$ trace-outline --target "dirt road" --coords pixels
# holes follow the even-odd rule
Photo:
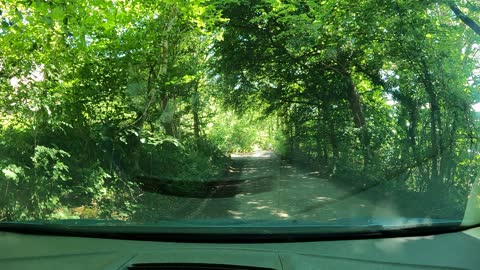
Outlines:
[[[214,194],[205,198],[195,198],[171,196],[159,194],[147,193],[142,197],[142,208],[141,219],[145,221],[191,219],[202,220],[213,219],[264,220],[275,220],[328,221],[342,218],[359,217],[394,217],[405,216],[400,211],[398,205],[390,200],[382,188],[374,188],[361,193],[351,194],[343,188],[329,180],[318,177],[316,173],[306,171],[294,166],[284,163],[272,152],[264,151],[246,155],[233,156],[235,167],[241,172],[239,178],[246,181],[237,185],[235,194],[232,196],[220,198]],[[425,213],[418,212],[417,216],[425,216]]]

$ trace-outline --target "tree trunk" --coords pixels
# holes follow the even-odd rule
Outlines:
[[[457,125],[458,121],[459,121],[457,112],[454,111],[452,117],[451,125],[450,130],[448,136],[448,141],[444,151],[442,151],[440,165],[440,179],[446,179],[449,181],[451,181],[453,177],[451,176],[452,169],[455,165],[454,156],[456,144],[456,139],[455,141],[458,126]],[[449,128],[445,124],[445,129]]]
[[[328,102],[323,102],[323,111],[325,116],[326,128],[327,126],[328,139],[332,149],[332,158],[330,164],[329,164],[332,168],[332,172],[334,172],[336,167],[337,162],[339,158],[339,150],[338,143],[336,135],[336,129],[335,122],[332,117],[331,115],[330,106]]]
[[[197,145],[197,147],[200,141],[200,129],[199,110],[199,101],[200,103],[198,89],[199,85],[199,81],[197,80],[194,85],[194,91],[192,103],[193,119],[193,123],[194,135]]]
[[[420,175],[426,179],[430,177],[427,169],[426,171],[421,155],[419,151],[419,147],[417,141],[417,137],[418,119],[419,115],[418,108],[418,103],[414,101],[411,97],[407,106],[408,108],[408,112],[410,125],[408,128],[408,136],[409,146],[413,155],[414,160],[420,174]]]
[[[347,89],[347,97],[352,115],[354,122],[356,128],[363,128],[365,125],[365,118],[362,107],[360,99],[360,95],[359,95],[355,85],[350,75],[346,78],[348,84]]]
[[[322,108],[319,104],[317,107],[318,114],[317,115],[317,132],[316,137],[317,157],[317,162],[322,162],[324,166],[325,165],[328,164],[328,149],[326,146],[325,140],[321,140],[324,138],[320,132],[321,130],[326,128],[326,125],[323,124],[321,115],[322,111]]]
[[[158,100],[159,91],[158,87],[155,86],[155,82],[158,78],[162,79],[166,78],[168,70],[169,50],[169,39],[168,35],[172,30],[173,26],[177,19],[177,10],[175,7],[172,11],[172,16],[171,20],[167,23],[165,31],[162,37],[163,39],[160,43],[160,50],[161,60],[153,62],[150,66],[147,81],[147,94],[142,114],[135,120],[134,125],[141,130],[143,128],[143,124],[148,116],[150,108],[156,104]],[[158,66],[158,71],[155,70]]]
[[[432,164],[431,169],[431,182],[435,187],[440,180],[439,177],[438,159],[439,155],[439,138],[437,129],[442,125],[439,125],[440,121],[440,110],[436,93],[432,78],[428,70],[425,62],[423,62],[423,83],[427,94],[429,99],[430,107],[430,124],[431,130],[430,134],[431,152],[431,160]]]
[[[371,158],[370,155],[369,144],[370,146],[370,136],[366,126],[366,122],[365,117],[362,106],[360,96],[350,74],[346,73],[345,77],[347,84],[347,98],[352,115],[355,127],[359,129],[359,134],[358,134],[361,145],[363,158],[365,167],[369,162]]]
[[[165,130],[166,135],[177,138],[176,137],[175,130],[175,110],[174,105],[168,103],[175,101],[172,99],[167,95],[165,95],[162,100],[162,109],[164,117],[162,123],[163,126]]]

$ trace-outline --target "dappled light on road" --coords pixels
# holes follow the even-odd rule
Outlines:
[[[232,197],[216,198],[213,193],[211,197],[201,198],[177,197],[158,194],[146,194],[147,201],[156,203],[145,207],[150,209],[148,218],[157,220],[172,219],[203,219],[208,218],[246,220],[295,220],[325,222],[348,218],[363,217],[373,218],[378,217],[393,217],[402,222],[402,216],[428,216],[419,207],[414,214],[402,212],[401,207],[384,195],[385,188],[381,186],[372,187],[361,192],[354,192],[349,188],[339,185],[332,179],[321,178],[318,171],[312,172],[284,162],[272,152],[260,151],[248,155],[244,154],[232,156],[235,166],[231,169],[238,173],[236,180],[243,180],[236,184],[235,193]]]
[[[325,179],[317,177],[315,173],[308,172],[287,164],[282,164],[281,160],[272,152],[261,151],[248,155],[231,155],[237,165],[232,169],[241,172],[238,178],[246,181],[238,184],[236,196],[225,198],[190,198],[169,196],[157,194],[152,199],[157,201],[158,209],[156,215],[158,219],[200,219],[208,217],[242,219],[246,220],[253,219],[257,220],[286,219],[307,219],[326,220],[335,218],[337,212],[327,207],[323,209],[322,204],[334,202],[336,197],[342,196],[346,193]],[[170,205],[166,209],[164,205]]]

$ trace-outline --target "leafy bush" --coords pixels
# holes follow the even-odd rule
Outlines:
[[[12,219],[17,219],[44,218],[51,214],[59,204],[62,197],[63,197],[72,191],[68,186],[68,182],[71,178],[69,174],[69,168],[65,161],[71,156],[66,152],[60,149],[41,146],[36,146],[30,163],[24,164],[6,164],[2,166],[2,171],[3,175],[0,179],[3,183],[2,187],[4,194],[8,194],[4,203],[4,215]]]
[[[228,162],[228,158],[217,147],[210,143],[205,141],[201,141],[197,143],[192,143],[181,144],[177,141],[168,140],[156,145],[149,144],[145,144],[142,150],[142,156],[141,167],[144,174],[167,179],[206,180],[221,175],[224,171]]]

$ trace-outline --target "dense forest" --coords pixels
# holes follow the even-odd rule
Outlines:
[[[141,178],[201,181],[222,177],[230,165],[230,153],[272,148],[282,158],[320,172],[322,176],[346,185],[362,188],[389,181],[397,190],[444,194],[445,200],[463,203],[480,169],[478,113],[480,109],[479,73],[480,28],[475,20],[480,17],[480,7],[467,0],[365,0],[359,1],[335,0],[188,0],[74,0],[5,0],[0,6],[0,220],[57,219],[81,217],[128,219],[142,206],[137,200],[143,192]]]

